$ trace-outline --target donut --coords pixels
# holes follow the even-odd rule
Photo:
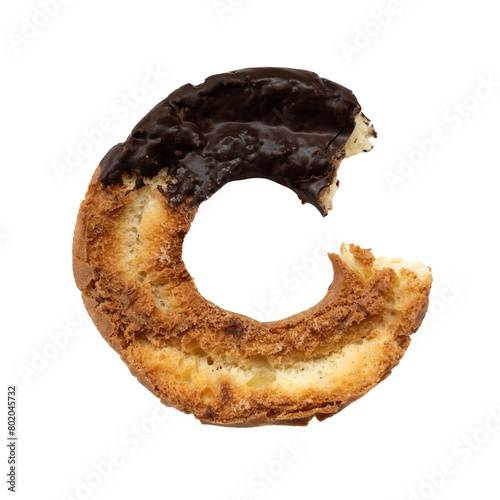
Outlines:
[[[421,263],[408,263],[399,259],[375,258],[370,250],[344,243],[339,254],[329,253],[335,276],[324,299],[308,310],[279,321],[263,322],[223,309],[201,296],[182,259],[183,241],[201,203],[230,181],[258,178],[269,179],[293,190],[302,202],[314,205],[324,217],[331,208],[333,195],[338,186],[337,171],[343,159],[373,148],[369,139],[377,135],[351,91],[310,71],[282,68],[250,68],[212,76],[199,86],[183,85],[155,107],[136,125],[128,138],[107,153],[95,171],[77,217],[73,245],[73,273],[87,311],[104,339],[117,351],[134,376],[161,401],[208,424],[238,427],[269,425],[306,425],[315,416],[319,422],[339,412],[387,377],[400,360],[425,316],[432,279],[430,269]]]

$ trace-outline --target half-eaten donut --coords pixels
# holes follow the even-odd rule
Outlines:
[[[432,278],[428,267],[420,263],[409,264],[399,259],[374,258],[370,251],[344,244],[340,255],[330,254],[335,277],[324,299],[310,309],[280,321],[262,322],[223,309],[201,297],[182,259],[182,244],[200,204],[229,181],[258,177],[273,180],[293,190],[303,202],[311,203],[325,216],[338,185],[337,172],[342,159],[372,148],[369,139],[377,135],[351,91],[311,72],[280,68],[253,68],[209,77],[201,86],[184,85],[159,104],[140,121],[126,141],[113,147],[98,166],[80,209],[76,225],[73,252],[74,275],[89,314],[103,337],[120,355],[133,374],[165,404],[194,415],[204,423],[241,427],[271,424],[306,425],[312,417],[322,420],[338,412],[382,381],[399,362],[426,313]]]

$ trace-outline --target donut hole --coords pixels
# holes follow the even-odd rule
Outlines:
[[[271,181],[262,179],[249,179],[228,184],[201,205],[183,244],[182,258],[201,295],[221,308],[248,316],[260,322],[276,321],[308,309],[323,299],[333,278],[333,269],[326,253],[337,251],[340,244],[325,225],[325,221],[312,205],[302,205],[292,191]]]

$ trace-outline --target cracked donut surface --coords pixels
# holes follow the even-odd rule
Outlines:
[[[324,299],[308,310],[279,321],[261,322],[223,309],[202,297],[182,260],[182,244],[200,204],[228,182],[253,177],[267,178],[293,189],[303,202],[312,203],[325,216],[338,183],[336,174],[342,159],[372,148],[369,139],[376,134],[350,90],[306,71],[277,68],[254,68],[209,77],[202,85],[181,87],[152,110],[134,129],[126,142],[113,147],[96,169],[77,219],[73,251],[74,274],[86,308],[103,337],[120,355],[134,375],[166,404],[193,415],[205,423],[233,426],[251,426],[271,424],[305,425],[314,416],[321,420],[338,412],[383,380],[400,360],[426,312],[431,281],[430,269],[422,264],[384,258],[375,259],[370,251],[343,244],[340,255],[330,254],[335,277]]]

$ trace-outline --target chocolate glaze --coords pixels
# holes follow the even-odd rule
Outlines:
[[[319,201],[322,191],[332,183],[338,163],[344,156],[344,147],[355,126],[354,120],[361,108],[350,90],[308,71],[282,68],[250,68],[212,76],[199,86],[184,85],[151,110],[135,127],[126,141],[113,147],[102,160],[99,179],[105,186],[122,183],[122,173],[137,174],[136,190],[144,185],[143,178],[153,178],[163,167],[168,167],[169,176],[177,180],[169,183],[163,193],[171,204],[177,205],[185,201],[196,207],[230,181],[252,178],[266,178],[290,188],[304,201],[313,204],[325,215],[326,211]]]

